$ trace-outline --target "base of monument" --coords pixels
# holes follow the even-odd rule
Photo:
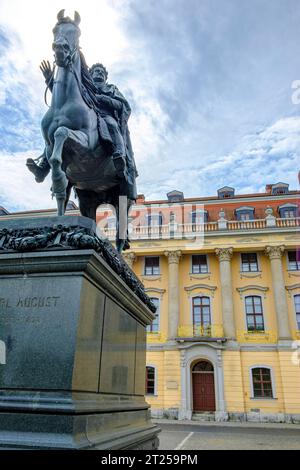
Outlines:
[[[142,450],[152,450],[158,447],[158,427],[151,423],[148,411],[143,403],[130,399],[124,404],[116,405],[116,401],[122,402],[121,397],[105,398],[100,405],[93,397],[84,396],[82,410],[77,409],[75,414],[70,411],[74,406],[74,400],[80,401],[80,396],[71,398],[68,394],[44,393],[6,391],[1,393],[0,402],[0,449],[41,450],[75,450],[119,450],[123,449]],[[91,410],[97,408],[97,412]]]
[[[146,328],[154,318],[149,301],[140,284],[121,257],[104,241],[97,238],[92,221],[83,217],[59,217],[0,222],[0,449],[92,449],[107,450],[130,449],[157,449],[159,428],[151,422],[148,404],[145,400],[146,340]]]

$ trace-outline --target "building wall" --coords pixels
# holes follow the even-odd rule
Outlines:
[[[216,406],[215,418],[220,420],[233,419],[243,420],[300,422],[300,334],[296,320],[294,296],[300,293],[300,271],[288,271],[287,251],[296,249],[299,244],[299,218],[289,221],[279,220],[278,206],[288,202],[294,204],[299,200],[299,193],[294,191],[286,195],[272,197],[270,193],[238,196],[231,200],[217,200],[213,198],[186,200],[171,205],[168,201],[140,202],[133,208],[132,217],[144,225],[151,205],[156,214],[162,213],[164,224],[169,224],[171,209],[178,223],[186,224],[190,231],[190,213],[196,205],[203,204],[208,213],[208,225],[203,237],[176,239],[168,236],[142,237],[132,240],[130,253],[123,254],[144,284],[148,295],[160,299],[160,321],[158,333],[148,335],[147,365],[155,367],[156,373],[155,393],[146,397],[154,415],[167,417],[190,418],[193,413],[191,367],[198,360],[204,359],[210,361],[214,367]],[[213,333],[207,338],[192,334],[192,298],[197,295],[210,296]],[[251,393],[251,368],[255,366],[264,366],[272,369],[274,398],[254,399]],[[262,300],[265,328],[265,334],[248,334],[244,298],[248,295],[260,295]],[[285,248],[280,262],[276,261],[277,271],[282,269],[283,293],[279,301],[274,281],[271,256],[266,254],[266,247]],[[225,220],[234,221],[236,208],[249,205],[255,208],[253,225],[224,225],[220,213],[223,209]],[[217,249],[233,251],[226,261],[232,283],[226,293],[232,297],[232,318],[230,314],[230,306],[224,304],[224,286],[229,279],[222,277],[220,269],[221,262],[216,253]],[[241,256],[242,252],[254,252],[258,254],[259,271],[254,273],[241,273]],[[192,254],[208,254],[208,273],[194,275],[191,271],[191,258]],[[160,275],[146,276],[144,270],[145,256],[160,256]],[[49,211],[39,212],[32,213],[4,214],[3,218],[51,215]],[[280,338],[280,324],[286,315],[285,323],[289,328],[286,338]],[[110,210],[106,209],[98,212],[98,222],[111,215]],[[171,325],[178,312],[178,328],[175,334],[171,334]],[[269,226],[266,221],[266,207],[274,209]],[[169,292],[171,279],[175,280],[178,272],[178,278],[171,298]],[[230,318],[233,335],[229,336],[225,318]],[[282,310],[277,308],[280,300]],[[74,210],[73,215],[79,214]]]

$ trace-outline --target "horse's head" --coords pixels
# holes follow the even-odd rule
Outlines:
[[[80,28],[79,30],[80,16],[76,11],[74,16],[74,20],[68,17],[64,17],[64,10],[61,10],[57,16],[58,21],[56,25],[53,30],[54,36],[54,40],[52,45],[53,51],[54,49],[55,60],[58,66],[62,67],[66,67],[71,63],[73,58],[75,54],[78,50],[79,44]]]

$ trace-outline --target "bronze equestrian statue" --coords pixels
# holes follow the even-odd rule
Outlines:
[[[107,83],[107,72],[104,66],[98,62],[88,69],[83,55],[79,48],[80,16],[75,11],[74,20],[64,16],[64,9],[57,14],[57,23],[53,30],[54,36],[53,48],[57,70],[52,70],[49,62],[42,61],[41,69],[46,79],[47,86],[52,92],[51,106],[42,120],[42,131],[45,142],[45,148],[38,165],[33,159],[27,159],[27,166],[34,175],[37,182],[42,182],[52,169],[52,193],[56,196],[58,216],[64,215],[72,186],[78,196],[80,211],[82,215],[96,220],[96,209],[101,204],[112,204],[116,212],[116,246],[119,252],[129,247],[127,220],[129,208],[136,199],[136,182],[137,172],[134,159],[127,122],[131,112],[128,102],[115,86]]]

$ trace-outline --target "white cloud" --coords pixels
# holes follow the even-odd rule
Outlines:
[[[16,211],[49,208],[56,207],[55,200],[52,201],[50,193],[51,182],[49,176],[44,183],[38,184],[36,183],[32,174],[27,169],[25,165],[27,158],[32,158],[32,152],[18,152],[13,155],[6,153],[0,152],[1,169],[0,176],[0,205],[11,211]]]
[[[116,84],[132,104],[133,111],[129,123],[139,175],[138,190],[150,198],[162,198],[170,189],[180,189],[188,196],[215,194],[217,188],[227,184],[234,186],[241,192],[257,191],[270,181],[285,180],[296,187],[296,173],[300,150],[299,137],[300,117],[287,117],[296,112],[296,107],[291,108],[290,90],[292,65],[285,76],[284,57],[271,56],[280,49],[275,45],[285,40],[276,37],[276,24],[274,18],[270,18],[270,24],[260,21],[251,23],[254,29],[257,23],[260,39],[272,39],[274,46],[268,55],[258,50],[253,39],[255,31],[249,34],[234,15],[238,9],[228,0],[230,7],[214,9],[210,1],[175,2],[180,10],[170,0],[163,0],[160,11],[154,2],[141,3],[137,0],[65,0],[42,1],[30,0],[0,0],[1,26],[10,39],[10,46],[5,49],[1,59],[3,67],[0,77],[0,105],[9,112],[8,93],[14,91],[16,97],[29,114],[27,121],[21,117],[18,123],[18,132],[24,142],[24,152],[12,153],[1,151],[0,204],[12,208],[54,207],[49,194],[50,183],[38,186],[24,165],[26,156],[35,157],[41,153],[43,143],[38,129],[41,116],[46,110],[43,100],[44,81],[38,67],[42,59],[52,59],[52,29],[56,22],[56,14],[63,6],[70,17],[76,9],[81,15],[81,46],[89,65],[100,60],[109,69],[109,81]],[[202,16],[189,11],[189,5],[200,8]],[[294,21],[287,14],[283,24]],[[292,36],[285,41],[292,43]],[[235,60],[236,68],[231,66]]]

